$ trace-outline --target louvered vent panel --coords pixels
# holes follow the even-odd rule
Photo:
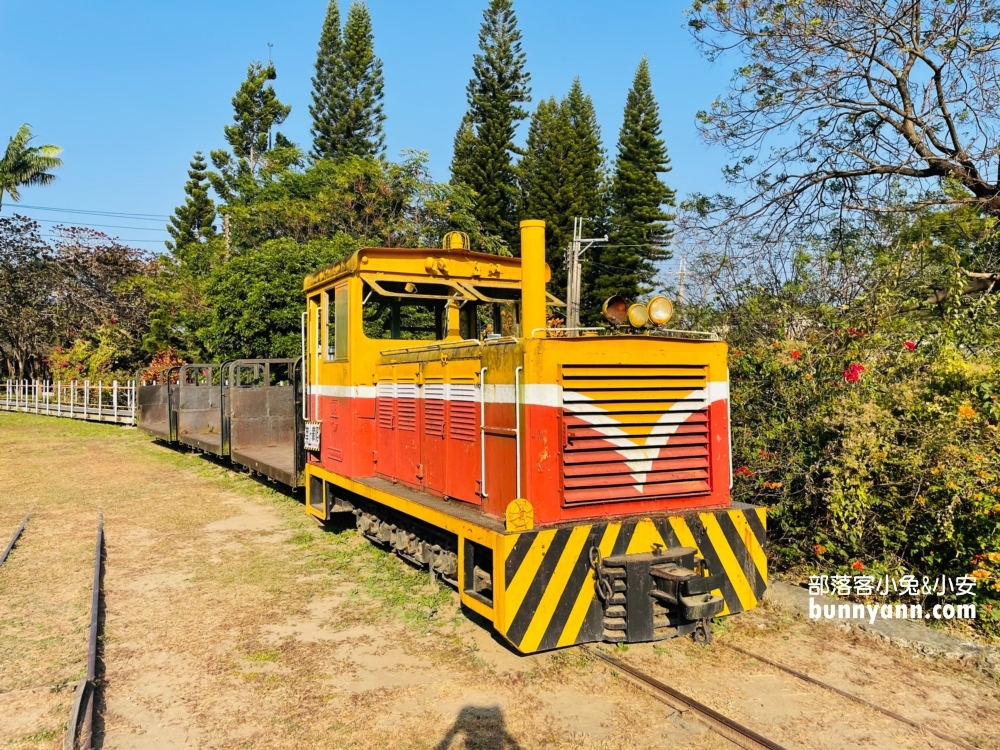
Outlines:
[[[564,365],[562,369],[565,436],[563,459],[565,501],[568,505],[652,499],[709,492],[709,435],[708,366],[698,365],[626,365],[604,366]]]
[[[396,383],[396,406],[397,426],[400,431],[415,432],[417,428],[417,409],[418,387],[415,383]]]
[[[478,389],[474,384],[453,384],[449,385],[450,395],[449,399],[450,415],[449,424],[449,434],[451,438],[466,441],[476,441],[477,431]]]
[[[377,413],[378,427],[386,429],[393,429],[394,403],[394,383],[387,383],[379,382],[376,387]]]
[[[444,384],[429,383],[424,386],[424,420],[425,434],[437,437],[443,436],[445,421],[445,405],[446,389]]]

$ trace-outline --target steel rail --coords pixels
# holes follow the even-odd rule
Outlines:
[[[806,682],[830,691],[850,700],[865,706],[884,715],[918,729],[929,733],[945,741],[967,750],[977,750],[974,746],[960,739],[939,731],[929,726],[907,718],[888,709],[884,708],[865,699],[828,684],[797,670],[737,646],[726,643],[719,644],[747,657],[755,659]]]
[[[0,566],[4,563],[15,546],[21,535],[34,509],[32,507],[27,513],[11,539],[3,553],[0,557]]]
[[[665,702],[680,711],[691,711],[696,719],[713,731],[746,750],[786,750],[783,746],[763,736],[751,729],[717,712],[709,707],[644,673],[632,666],[597,649],[584,646],[584,650],[610,664],[640,682],[656,691]]]
[[[86,676],[77,684],[64,744],[64,750],[92,750],[96,696],[96,674],[98,642],[100,634],[100,619],[99,614],[101,587],[103,568],[104,533],[103,510],[99,508],[91,608],[91,617],[88,646],[87,669]]]

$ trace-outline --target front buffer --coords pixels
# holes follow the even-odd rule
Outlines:
[[[699,641],[710,641],[712,617],[750,610],[761,600],[767,586],[765,509],[734,503],[730,509],[568,526],[502,535],[502,549],[495,550],[494,577],[494,626],[517,650],[526,653],[591,642],[644,642],[691,634]]]

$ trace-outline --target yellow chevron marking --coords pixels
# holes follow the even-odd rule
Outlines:
[[[700,548],[695,539],[686,522],[682,517],[669,517],[669,521],[679,541],[682,546],[689,547],[700,550]],[[724,616],[730,614],[728,604],[724,604],[723,610],[721,611],[720,616]],[[722,597],[722,589],[715,589],[710,593]]]
[[[765,585],[767,584],[767,562],[765,554],[748,523],[742,510],[731,510],[729,514],[738,533],[746,546],[755,565]]]
[[[700,513],[700,517],[705,527],[708,537],[714,548],[723,566],[725,572],[738,597],[743,608],[747,611],[756,605],[756,598],[744,572],[734,552],[725,537],[714,513]]]
[[[506,601],[506,620],[504,632],[511,626],[513,619],[522,603],[532,581],[535,577],[546,552],[550,546],[555,533],[554,529],[538,532],[520,566],[507,586],[505,597]]]
[[[557,643],[557,647],[567,646],[576,643],[578,636],[595,595],[593,568],[589,569],[580,591]],[[614,523],[609,523],[604,532],[599,547],[602,557],[606,557],[611,554],[620,531],[620,524]]]
[[[659,544],[664,550],[667,546],[655,525],[650,519],[642,519],[636,525],[628,546],[626,550],[626,554],[639,554],[652,552],[655,544]]]
[[[535,651],[544,635],[575,566],[581,562],[581,553],[592,527],[587,525],[574,527],[552,575],[547,583],[544,592],[527,630],[519,645],[521,652],[531,652]]]

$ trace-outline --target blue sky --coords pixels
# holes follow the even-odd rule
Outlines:
[[[181,200],[191,154],[225,146],[221,128],[232,119],[231,99],[251,60],[266,59],[271,42],[279,98],[294,109],[281,131],[308,149],[311,78],[326,0],[293,0],[283,3],[174,0],[167,2],[0,0],[0,68],[3,72],[3,106],[0,110],[1,143],[22,123],[30,122],[39,143],[60,144],[66,164],[53,186],[23,190],[22,205],[146,215],[154,220],[19,209],[50,227],[56,221],[117,226],[105,230],[150,250],[162,250],[164,219]],[[534,100],[565,94],[577,74],[594,100],[608,153],[613,155],[626,95],[641,54],[647,54],[673,168],[666,181],[681,195],[721,190],[725,154],[700,142],[694,114],[726,91],[732,63],[709,63],[700,56],[684,26],[683,2],[515,0]],[[447,180],[453,135],[466,106],[465,92],[485,0],[369,0],[377,53],[384,61],[387,148],[391,158],[404,148],[427,150],[435,179]],[[11,215],[14,206],[5,198],[2,215]]]

